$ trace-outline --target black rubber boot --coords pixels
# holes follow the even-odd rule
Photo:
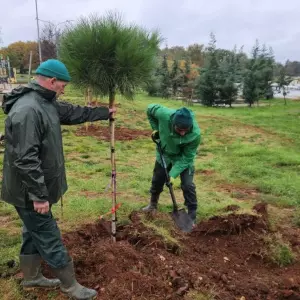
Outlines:
[[[197,211],[193,209],[193,210],[188,209],[188,214],[193,221],[194,225],[196,222],[196,217]]]
[[[141,209],[144,212],[153,212],[157,210],[158,201],[159,197],[159,195],[153,195],[152,193],[151,197],[149,205],[148,205],[145,207]]]
[[[93,290],[94,289],[89,289],[83,286],[78,283],[75,277],[75,273],[74,268],[73,261],[70,261],[68,265],[62,268],[56,269],[52,269],[54,274],[60,279],[61,283],[61,290],[62,292],[67,294],[71,299],[82,300],[86,300],[95,299],[97,295],[97,291]]]
[[[34,254],[32,255],[20,255],[20,267],[23,273],[24,277],[24,279],[21,284],[24,288],[24,289],[39,288],[54,288],[59,287],[60,283],[60,280],[56,279],[48,279],[43,276],[41,272],[41,262],[42,260],[39,254]]]

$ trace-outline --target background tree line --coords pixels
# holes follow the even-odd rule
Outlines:
[[[286,94],[286,87],[291,81],[290,76],[295,76],[300,75],[296,67],[297,64],[287,61],[285,65],[276,63],[272,48],[262,45],[261,46],[257,40],[249,56],[244,52],[242,46],[238,51],[236,47],[232,50],[217,48],[217,43],[214,34],[211,34],[211,38],[209,43],[206,47],[197,43],[186,48],[177,46],[160,50],[157,60],[157,69],[153,74],[151,82],[147,85],[146,89],[151,96],[160,96],[165,98],[172,97],[182,97],[186,99],[199,99],[204,105],[211,106],[221,104],[226,104],[231,105],[236,100],[238,96],[251,106],[260,99],[265,98],[269,99],[273,97],[272,83],[277,82],[278,90]]]
[[[291,76],[300,76],[300,61],[288,61],[283,65],[275,61],[272,49],[256,42],[250,55],[245,54],[243,48],[230,50],[218,48],[215,36],[211,33],[211,39],[208,45],[198,44],[192,44],[187,47],[177,46],[160,49],[156,59],[156,68],[152,75],[150,82],[144,87],[150,96],[175,97],[182,97],[186,99],[200,99],[203,104],[210,106],[222,103],[231,104],[240,95],[250,105],[262,98],[272,98],[272,92],[271,83],[275,81],[285,97],[286,87],[291,81]],[[16,67],[20,73],[26,73],[29,67],[29,56],[32,51],[32,69],[36,69],[39,63],[38,46],[37,42],[31,41],[19,41],[0,49],[0,54],[10,57],[11,66]],[[62,32],[57,30],[50,22],[42,27],[41,38],[41,44],[43,60],[57,57],[59,43],[59,38]]]
[[[36,69],[39,64],[39,60],[38,43],[35,41],[17,41],[5,47],[0,48],[0,53],[5,58],[9,56],[11,66],[16,67],[21,74],[23,74],[27,72],[29,68],[30,54],[32,50],[32,69]],[[56,30],[52,24],[47,24],[42,27],[41,36],[41,41],[42,57],[44,61],[50,58],[57,58],[57,52],[56,50],[58,39],[61,33],[61,31]]]
[[[170,48],[166,47],[160,50],[160,56],[167,55],[169,61],[178,60],[184,60],[188,58],[190,59],[191,63],[196,65],[200,67],[204,67],[204,60],[206,52],[206,47],[202,44],[196,44],[198,43],[187,46],[189,47],[175,46]],[[283,67],[285,67],[287,76],[300,76],[300,61],[293,61],[287,60],[285,64],[277,63],[276,64],[275,74],[279,75],[279,70]],[[230,50],[222,49],[217,49],[217,52],[221,52],[219,54],[231,52]],[[248,56],[244,53],[245,57]]]

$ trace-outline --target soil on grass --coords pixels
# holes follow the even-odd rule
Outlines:
[[[194,173],[199,174],[206,176],[210,176],[215,174],[217,172],[214,170],[196,170],[196,172]]]
[[[225,184],[219,184],[217,188],[219,190],[226,193],[230,194],[236,198],[238,199],[242,199],[247,198],[254,199],[259,195],[261,194],[259,190],[255,188],[246,186],[240,186],[233,184],[227,184],[223,183]]]
[[[121,141],[127,141],[145,137],[149,138],[151,135],[151,131],[149,130],[140,130],[132,129],[124,127],[116,127],[115,130],[115,139]],[[77,137],[78,136],[92,136],[102,140],[110,141],[110,132],[107,126],[97,126],[92,124],[87,126],[89,127],[87,128],[84,126],[80,127],[76,132]]]
[[[133,212],[130,216],[130,221],[128,225],[119,226],[117,232],[117,242],[113,243],[109,234],[110,222],[102,220],[94,224],[86,225],[79,230],[65,234],[63,239],[75,262],[77,277],[80,283],[97,290],[99,294],[97,299],[106,300],[155,300],[168,299],[172,300],[185,299],[185,295],[190,291],[214,292],[214,299],[230,300],[237,299],[255,300],[300,299],[300,264],[297,262],[289,266],[282,268],[270,263],[261,253],[266,253],[264,237],[268,232],[267,208],[265,204],[257,204],[253,209],[256,213],[252,215],[234,213],[222,216],[216,216],[198,224],[190,234],[184,234],[175,229],[170,232],[179,243],[169,239],[168,242],[150,228],[146,226],[140,212]],[[57,291],[51,294],[51,299],[68,299]],[[49,299],[45,293],[33,292],[41,300]],[[165,215],[151,216],[155,219]]]

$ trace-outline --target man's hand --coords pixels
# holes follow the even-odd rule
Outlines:
[[[154,130],[151,135],[152,138],[156,140],[159,139],[159,131],[158,130]]]
[[[49,202],[47,201],[43,202],[39,201],[35,201],[33,202],[34,206],[34,210],[39,213],[41,214],[45,214],[49,212]]]
[[[111,107],[113,108],[109,108],[109,114],[112,114],[117,112],[117,108],[115,107]]]

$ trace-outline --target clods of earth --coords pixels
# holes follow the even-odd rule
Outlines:
[[[100,221],[96,223],[86,225],[79,230],[64,234],[63,239],[75,262],[77,277],[80,283],[97,290],[99,294],[97,299],[106,300],[158,300],[167,299],[171,300],[214,299],[231,300],[235,299],[252,300],[300,299],[300,263],[296,261],[285,267],[281,267],[268,259],[266,236],[272,234],[268,227],[268,216],[266,204],[257,204],[253,209],[253,214],[238,213],[238,207],[227,207],[225,215],[212,217],[208,220],[198,223],[192,232],[188,234],[180,232],[172,226],[170,239],[158,234],[150,225],[157,220],[170,217],[161,213],[154,215],[146,215],[139,212],[131,212],[128,224],[120,225],[117,230],[117,242],[113,242],[109,233],[110,221]],[[40,300],[50,299],[48,294],[36,290],[31,293]],[[300,235],[297,236],[291,247],[295,254],[299,249]],[[51,299],[68,299],[57,290],[51,293]],[[52,275],[45,265],[46,275]],[[285,238],[290,238],[286,233]]]

